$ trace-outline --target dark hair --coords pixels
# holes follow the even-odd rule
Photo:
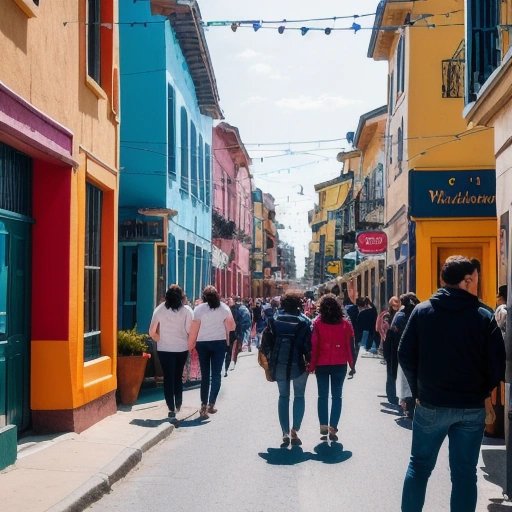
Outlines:
[[[300,290],[287,290],[281,298],[281,307],[288,313],[297,313],[300,311],[302,304],[303,292]]]
[[[319,302],[319,310],[322,321],[328,324],[335,324],[340,323],[343,317],[343,311],[336,298],[335,294],[327,294],[322,296]]]
[[[205,287],[203,291],[202,298],[203,302],[207,303],[211,309],[215,309],[220,307],[220,298],[218,293],[215,287],[211,285]]]
[[[420,301],[414,292],[407,292],[407,293],[400,295],[400,302],[403,307],[404,305],[404,309],[403,311],[408,315],[410,314],[416,305],[420,303]]]
[[[356,306],[360,307],[364,307],[366,305],[366,301],[365,298],[361,297],[358,297],[356,300]]]
[[[336,296],[340,295],[340,288],[338,284],[335,284],[331,289],[331,294],[334,294]]]
[[[165,305],[166,309],[171,309],[175,311],[179,310],[183,304],[184,296],[183,291],[179,285],[173,283],[167,290],[165,296]]]
[[[499,287],[498,292],[498,297],[500,297],[506,300],[507,300],[508,291],[508,287],[507,285],[503,285]]]
[[[471,275],[477,268],[474,262],[463,256],[459,255],[455,255],[447,258],[441,270],[441,278],[444,283],[450,286],[456,286],[462,281],[463,281],[466,275]]]

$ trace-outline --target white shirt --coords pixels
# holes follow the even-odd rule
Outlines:
[[[201,321],[197,339],[198,342],[204,341],[225,340],[227,339],[226,327],[223,321],[232,315],[230,308],[225,304],[221,302],[218,308],[213,309],[206,303],[199,304],[194,310],[194,320],[198,320]]]
[[[157,350],[169,352],[182,352],[188,350],[188,335],[193,318],[193,311],[189,306],[185,305],[180,308],[176,311],[171,308],[167,310],[165,303],[161,303],[154,311],[150,329],[156,327],[156,324],[159,324],[160,341],[157,342]]]

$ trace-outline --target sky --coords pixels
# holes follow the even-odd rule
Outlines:
[[[386,103],[387,63],[370,60],[367,53],[371,30],[364,29],[373,26],[374,16],[356,18],[352,16],[374,13],[379,0],[316,0],[312,2],[293,0],[198,0],[203,21],[270,20],[350,17],[330,21],[287,23],[285,27],[350,27],[354,21],[364,28],[357,31],[333,31],[328,36],[322,31],[309,30],[304,36],[300,31],[286,30],[280,35],[276,25],[264,24],[261,29],[239,27],[235,32],[228,26],[207,28],[205,32],[220,95],[220,104],[227,122],[237,128],[253,162],[252,169],[256,186],[275,196],[277,219],[285,228],[279,230],[280,239],[294,245],[299,278],[303,273],[311,232],[308,223],[307,213],[317,201],[314,184],[329,180],[340,174],[341,164],[335,160],[340,151],[351,149],[345,140],[347,132],[355,131],[361,115]]]

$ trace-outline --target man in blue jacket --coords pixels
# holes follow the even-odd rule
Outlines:
[[[473,262],[462,256],[450,256],[442,266],[441,277],[444,286],[429,299],[414,308],[400,342],[398,358],[417,403],[413,423],[413,435],[410,461],[405,478],[402,497],[402,512],[420,512],[423,508],[428,480],[435,465],[439,450],[447,435],[449,439],[449,454],[452,484],[450,512],[474,512],[477,504],[477,481],[476,470],[486,417],[486,407],[492,414],[489,395],[504,377],[505,367],[505,350],[502,335],[492,314],[482,307],[477,296],[478,272]]]

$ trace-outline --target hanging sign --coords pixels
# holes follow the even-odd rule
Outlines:
[[[356,238],[356,242],[358,247],[358,252],[365,255],[372,255],[385,253],[387,249],[387,237],[386,233],[379,231],[365,231],[358,234]]]

